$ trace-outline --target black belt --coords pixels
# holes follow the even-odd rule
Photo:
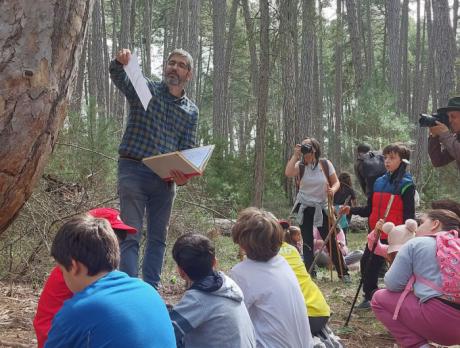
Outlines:
[[[140,162],[143,160],[129,156],[119,156],[119,159],[125,159],[135,161]]]
[[[458,310],[460,310],[460,303],[456,303],[456,302],[449,301],[443,298],[437,297],[438,301],[439,300],[445,304],[449,306]]]

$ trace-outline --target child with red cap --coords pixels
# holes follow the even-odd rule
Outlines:
[[[42,348],[46,342],[53,318],[60,309],[65,301],[73,297],[73,294],[64,281],[62,271],[57,265],[51,272],[46,282],[39,299],[36,314],[33,323],[37,338],[38,348]],[[123,223],[118,210],[110,208],[96,208],[87,213],[93,217],[107,219],[116,235],[119,242],[127,237],[127,233],[131,234],[136,233],[136,229]]]

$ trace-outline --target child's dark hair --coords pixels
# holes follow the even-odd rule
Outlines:
[[[370,145],[369,145],[365,143],[362,143],[357,146],[357,152],[360,153],[366,153],[370,151],[371,149]]]
[[[443,199],[441,200],[433,201],[430,206],[434,209],[444,209],[449,210],[455,213],[460,217],[460,204],[452,200],[448,199]]]
[[[189,233],[181,236],[177,239],[173,247],[172,252],[173,258],[177,264],[187,275],[191,280],[195,281],[199,280],[212,273],[213,267],[213,262],[215,258],[215,247],[210,239],[200,234],[194,233]]]
[[[282,228],[275,217],[271,213],[254,207],[250,207],[245,209],[239,213],[237,222],[232,229],[232,235],[233,241],[241,246],[244,250],[248,258],[257,261],[267,261],[278,254],[283,241],[284,233]]]
[[[386,146],[383,150],[383,156],[393,153],[398,154],[401,160],[401,163],[395,172],[391,176],[390,182],[396,182],[396,183],[400,182],[406,172],[407,167],[410,156],[410,150],[404,145],[400,143],[396,143]]]
[[[410,160],[410,150],[404,145],[400,143],[396,143],[386,146],[383,150],[383,155],[387,155],[391,153],[395,153],[398,154],[402,161],[404,159],[408,161]]]
[[[460,231],[460,217],[454,212],[450,210],[442,209],[437,209],[433,210],[430,210],[425,213],[432,220],[438,220],[441,224],[443,230],[447,231],[451,230],[455,230]]]
[[[73,260],[80,262],[88,268],[88,276],[92,276],[104,271],[109,272],[115,269],[119,266],[120,255],[118,243],[116,236],[108,221],[104,219],[95,218],[89,215],[82,215],[73,218],[64,224],[57,233],[52,244],[51,251],[51,256],[69,272]]]
[[[350,187],[348,188],[352,188],[352,186],[351,175],[347,172],[343,172],[339,174],[338,179],[341,185],[343,184],[344,185]]]

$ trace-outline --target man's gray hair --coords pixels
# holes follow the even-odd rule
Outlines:
[[[187,59],[187,64],[190,71],[193,69],[193,59],[190,53],[185,50],[181,48],[177,49],[175,49],[169,53],[167,60],[168,62],[172,56],[177,55],[181,56]]]

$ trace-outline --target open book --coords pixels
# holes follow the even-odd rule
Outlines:
[[[209,159],[214,149],[214,144],[205,146],[179,151],[153,156],[143,159],[143,163],[163,179],[167,180],[171,178],[170,173],[171,170],[178,170],[183,172],[187,178],[199,175],[202,175]]]

